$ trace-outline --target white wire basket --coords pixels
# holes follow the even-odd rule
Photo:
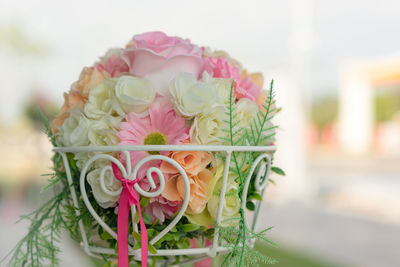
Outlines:
[[[149,155],[143,159],[135,166],[131,166],[130,151],[195,151],[218,152],[225,154],[224,171],[217,215],[216,224],[218,226],[221,221],[231,157],[233,152],[260,152],[253,165],[245,181],[242,203],[242,208],[246,210],[247,193],[251,178],[255,175],[255,188],[262,196],[266,188],[271,170],[271,156],[276,151],[276,146],[216,146],[194,145],[147,145],[143,146],[98,146],[76,147],[55,147],[53,151],[59,153],[62,157],[70,189],[72,202],[75,208],[76,216],[80,216],[80,208],[78,202],[78,196],[74,186],[68,159],[66,153],[89,152],[97,152],[83,166],[80,174],[79,185],[81,197],[86,207],[98,224],[117,241],[117,233],[101,219],[94,209],[89,200],[85,184],[86,175],[93,163],[98,160],[110,161],[118,166],[123,176],[131,180],[136,179],[137,172],[145,163],[154,160],[166,161],[178,169],[184,181],[185,189],[185,196],[181,208],[173,220],[156,236],[148,242],[153,245],[172,229],[184,215],[189,202],[190,189],[188,176],[182,167],[174,159],[161,155]],[[182,249],[158,249],[156,255],[149,253],[149,262],[153,256],[170,256],[171,260],[164,261],[164,266],[173,266],[170,264],[176,256],[185,255],[191,258],[178,264],[192,263],[210,257],[214,257],[219,253],[227,252],[227,248],[222,245],[217,228],[210,247]],[[163,191],[166,183],[163,173],[156,167],[150,167],[147,171],[146,176],[153,191],[147,193],[136,183],[134,187],[138,194],[149,198],[158,197]],[[87,254],[93,257],[102,258],[101,254],[117,255],[113,248],[89,245],[88,236],[82,221],[79,221],[79,229],[82,239],[81,246]],[[122,191],[112,192],[105,187],[105,175],[108,170],[112,173],[111,166],[105,166],[100,173],[100,186],[105,193],[114,196],[119,195]],[[256,229],[262,202],[258,200],[252,217],[250,229]],[[128,253],[138,261],[141,257],[141,249],[133,249],[135,241],[129,239]],[[118,159],[106,153],[115,152],[123,153],[126,158],[126,166]],[[160,182],[158,188],[155,184],[152,175],[157,174]],[[134,204],[131,208],[132,223],[136,212]],[[133,231],[138,232],[138,226],[133,223]],[[249,244],[254,245],[253,240],[248,240]]]

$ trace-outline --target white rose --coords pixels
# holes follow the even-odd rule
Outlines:
[[[115,87],[115,93],[117,98],[121,105],[121,106],[125,113],[134,112],[139,114],[145,112],[153,101],[155,97],[155,90],[152,86],[151,82],[145,79],[131,76],[121,76],[118,80]]]
[[[234,106],[236,114],[236,120],[240,122],[237,127],[245,129],[250,133],[250,128],[256,119],[258,113],[262,114],[258,107],[256,103],[246,98],[242,98]],[[270,121],[266,121],[263,127],[263,131],[260,137],[258,145],[268,145],[275,141],[274,136],[275,129]],[[257,127],[257,132],[259,129]]]
[[[71,111],[69,116],[64,122],[60,130],[59,137],[64,146],[84,146],[89,144],[88,133],[90,126],[90,120],[83,114],[79,108],[78,108]]]
[[[229,104],[230,98],[231,89],[233,81],[232,79],[226,78],[213,78],[208,72],[204,71],[203,74],[202,78],[205,83],[211,84],[216,87],[217,93],[217,103],[222,106],[226,106]]]
[[[220,226],[232,226],[237,225],[238,221],[234,219],[239,217],[239,212],[241,203],[239,197],[238,193],[239,185],[235,180],[237,176],[229,172],[228,176],[226,188],[225,198],[222,210]],[[209,193],[210,199],[207,205],[207,208],[212,218],[215,220],[217,219],[219,203],[220,203],[220,197],[222,185],[222,178],[224,171],[224,165],[221,165],[217,170],[215,174],[213,179],[209,182]],[[228,220],[233,219],[235,220]]]
[[[119,139],[116,135],[116,128],[113,127],[113,124],[119,124],[116,118],[109,116],[105,116],[98,120],[90,120],[90,127],[87,133],[87,136],[89,140],[89,144],[87,145],[94,146],[109,146],[118,144]],[[92,157],[98,153],[95,152],[76,152],[74,158],[78,167],[78,168],[82,169],[84,164]],[[95,160],[95,166],[100,166],[104,165],[106,161],[102,160]]]
[[[100,84],[90,90],[87,103],[86,103],[84,108],[84,112],[87,117],[91,119],[99,119],[106,115],[117,116],[125,117],[125,112],[123,111],[115,97],[115,91],[116,79],[107,79]]]
[[[224,130],[228,129],[228,124],[223,121],[227,119],[224,107],[216,107],[208,113],[201,114],[195,117],[192,126],[190,130],[190,134],[191,140],[195,140],[198,144],[207,145],[219,145],[224,144],[225,141],[221,138],[228,137],[228,133]]]
[[[93,120],[91,124],[91,126],[88,132],[88,136],[90,143],[90,145],[97,146],[104,146],[115,145],[119,142],[119,138],[116,135],[116,131],[111,127],[109,123],[107,123],[107,118],[105,117],[100,120]]]
[[[246,98],[242,98],[235,104],[234,109],[236,115],[235,118],[236,121],[239,121],[238,127],[249,128],[250,128],[251,122],[252,124],[254,119],[255,121],[258,111],[259,113],[258,105],[250,100]]]
[[[182,115],[186,117],[192,117],[203,112],[207,111],[211,108],[216,105],[217,101],[217,91],[215,85],[198,81],[194,75],[189,73],[179,73],[171,82],[169,87],[173,100],[178,112]]]
[[[97,202],[100,206],[104,208],[108,208],[114,205],[119,199],[119,195],[113,196],[103,190],[100,183],[100,179],[101,169],[97,168],[90,172],[87,176],[87,180],[91,187],[93,192],[94,197]],[[104,185],[106,189],[112,192],[118,191],[121,187],[121,183],[117,180],[116,180],[109,170],[104,175]]]

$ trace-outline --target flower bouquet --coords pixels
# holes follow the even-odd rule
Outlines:
[[[83,69],[79,78],[64,95],[65,101],[58,116],[48,126],[47,132],[54,146],[53,169],[47,188],[53,188],[54,196],[35,212],[24,217],[32,222],[28,233],[18,244],[11,260],[13,266],[31,266],[56,265],[60,229],[67,229],[74,240],[80,242],[85,252],[108,263],[117,260],[119,266],[128,266],[130,262],[147,266],[148,260],[155,266],[159,261],[169,265],[193,262],[221,253],[226,255],[221,265],[232,266],[255,265],[259,260],[273,264],[275,260],[254,250],[253,245],[255,240],[270,242],[264,235],[268,228],[260,232],[255,231],[260,204],[271,170],[279,174],[284,174],[278,167],[272,167],[275,128],[271,121],[276,112],[272,81],[267,91],[263,89],[263,76],[258,73],[249,73],[227,53],[193,45],[188,39],[168,36],[161,32],[148,32],[136,36],[123,48],[111,49],[92,66]],[[253,224],[248,226],[246,211],[254,211]]]

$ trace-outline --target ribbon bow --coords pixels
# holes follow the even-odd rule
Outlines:
[[[112,162],[112,167],[114,175],[121,183],[123,188],[119,200],[117,228],[118,254],[118,267],[129,267],[128,250],[128,237],[129,235],[128,230],[129,214],[129,210],[132,205],[136,205],[139,216],[140,221],[141,241],[141,258],[143,267],[147,267],[148,249],[148,239],[146,227],[142,215],[140,205],[139,197],[137,193],[133,187],[137,180],[130,180],[123,177],[118,167]]]

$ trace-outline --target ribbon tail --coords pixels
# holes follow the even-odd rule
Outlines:
[[[128,225],[129,219],[129,203],[127,193],[125,189],[123,189],[120,196],[118,210],[117,232],[118,244],[118,267],[129,267],[128,248],[128,240],[129,232],[128,234],[129,229]]]
[[[142,267],[147,267],[148,255],[148,238],[147,231],[142,215],[140,205],[139,203],[136,203],[137,209],[137,211],[139,215],[140,221],[141,241],[141,253]]]

